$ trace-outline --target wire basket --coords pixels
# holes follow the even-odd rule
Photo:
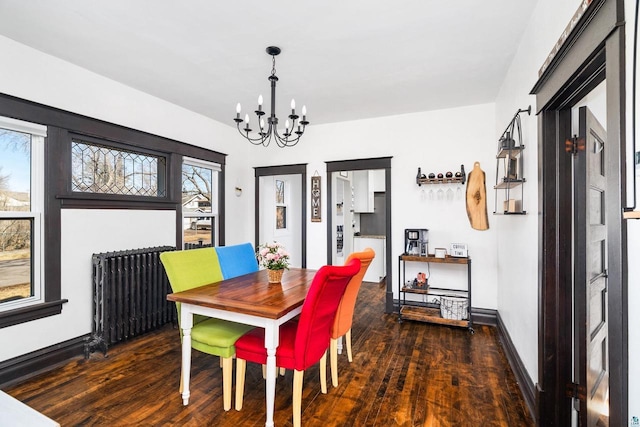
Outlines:
[[[469,302],[467,298],[460,297],[442,296],[440,303],[440,308],[441,316],[446,319],[463,320],[468,320],[468,308]]]

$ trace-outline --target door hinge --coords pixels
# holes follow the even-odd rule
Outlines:
[[[565,141],[565,151],[570,154],[574,155],[578,153],[578,151],[584,151],[585,147],[585,142],[584,138],[580,138],[575,134],[573,137]]]
[[[568,383],[566,386],[566,396],[572,398],[580,400],[586,400],[586,390],[585,386],[579,384],[573,383]]]

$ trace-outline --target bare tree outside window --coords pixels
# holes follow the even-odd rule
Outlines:
[[[24,133],[0,128],[0,214],[0,280],[0,303],[29,297],[33,295],[31,279],[31,260],[32,220],[24,217],[24,213],[30,212],[31,208],[30,188],[31,184],[31,135]],[[23,218],[16,214],[22,212]]]
[[[72,191],[80,192],[160,197],[164,196],[164,186],[159,186],[159,172],[165,169],[165,158],[94,144],[90,144],[82,141],[74,140],[72,144]]]
[[[194,245],[212,245],[214,241],[215,221],[215,213],[217,212],[213,195],[215,182],[214,175],[214,170],[205,166],[201,166],[188,163],[184,163],[182,169],[182,201],[184,221],[184,241],[188,248]]]
[[[212,177],[213,171],[209,169],[188,164],[184,164],[182,169],[183,183],[183,197],[198,196],[209,202],[207,212],[211,212],[212,192]]]

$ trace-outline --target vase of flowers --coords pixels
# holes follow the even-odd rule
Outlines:
[[[268,271],[269,283],[280,283],[281,281],[284,270],[289,268],[290,255],[281,243],[275,242],[270,243],[266,243],[258,247],[256,254],[259,265],[267,269]]]

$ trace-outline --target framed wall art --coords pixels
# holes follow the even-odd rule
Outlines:
[[[287,207],[285,206],[276,206],[276,230],[282,230],[287,228]]]

